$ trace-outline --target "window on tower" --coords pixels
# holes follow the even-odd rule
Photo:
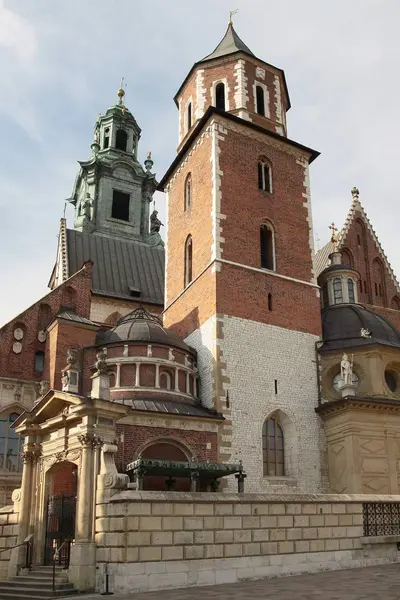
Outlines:
[[[263,223],[260,229],[260,245],[261,263],[261,267],[267,269],[271,270],[275,270],[274,243],[274,234],[272,228],[269,224]]]
[[[189,131],[191,129],[192,125],[192,104],[190,101],[187,106],[187,131]]]
[[[185,184],[185,202],[184,207],[185,211],[191,210],[190,209],[191,205],[192,187],[191,174],[189,173],[186,179]]]
[[[276,477],[285,475],[284,458],[284,439],[283,430],[277,416],[272,416],[264,421],[262,433],[263,447],[263,468],[264,476],[269,476]]]
[[[127,132],[121,129],[118,129],[116,133],[116,143],[115,145],[116,149],[126,152],[127,148],[127,144],[128,136]]]
[[[343,303],[343,301],[342,280],[340,278],[336,278],[333,280],[334,304],[338,304]]]
[[[118,220],[129,221],[129,213],[130,195],[126,193],[117,190],[113,190],[112,210],[111,217]]]
[[[348,294],[349,302],[351,303],[355,303],[355,292],[354,283],[353,279],[349,278],[347,282],[348,286]]]
[[[44,359],[45,355],[43,351],[39,351],[35,353],[34,362],[34,369],[35,373],[43,373],[44,369]]]
[[[218,109],[225,111],[225,87],[224,83],[221,82],[216,85],[215,92],[215,104]]]
[[[269,164],[263,160],[258,161],[258,186],[260,190],[270,193],[272,192],[272,187],[271,168]]]
[[[109,147],[110,139],[110,129],[108,128],[106,128],[104,132],[104,137],[103,148],[105,149]]]
[[[193,247],[192,238],[190,234],[186,239],[185,246],[185,254],[184,258],[185,262],[184,275],[184,284],[186,288],[192,280],[192,265]]]
[[[265,116],[265,95],[264,90],[260,85],[256,85],[256,109],[258,114],[262,116]]]

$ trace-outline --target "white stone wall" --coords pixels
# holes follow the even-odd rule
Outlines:
[[[223,441],[231,443],[231,462],[242,460],[247,477],[245,485],[246,492],[312,492],[323,491],[321,480],[321,459],[324,449],[324,440],[322,424],[314,409],[317,405],[317,384],[315,354],[315,344],[317,336],[233,317],[221,316],[217,319],[222,325],[221,339],[217,339],[215,316],[185,340],[198,351],[198,359],[201,382],[201,399],[205,406],[213,406],[215,402],[213,358],[218,346],[222,354],[223,367],[222,371],[223,391],[217,387],[220,401],[224,391],[228,390],[230,407],[225,409],[224,416],[232,421],[231,434],[228,427],[224,426]],[[269,478],[263,476],[262,427],[264,420],[276,410],[282,411],[285,445],[287,478]],[[279,393],[275,394],[275,379]],[[230,490],[234,490],[235,482],[231,483]]]

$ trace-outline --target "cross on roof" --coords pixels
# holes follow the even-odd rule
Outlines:
[[[335,243],[338,241],[337,238],[336,234],[338,231],[338,229],[333,222],[332,223],[329,227],[329,228],[332,232],[331,241]]]

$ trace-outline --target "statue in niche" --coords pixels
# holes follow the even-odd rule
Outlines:
[[[342,381],[344,385],[352,385],[353,383],[353,364],[349,362],[348,355],[344,353],[342,358],[341,365],[341,375]]]
[[[69,348],[67,351],[67,363],[68,367],[72,367],[76,364],[77,358],[77,350],[73,348]]]
[[[107,361],[107,351],[104,347],[103,349],[96,353],[96,361],[95,366],[97,374],[98,373],[103,373],[101,374],[107,373],[108,369],[106,359]]]
[[[67,389],[69,381],[69,375],[67,371],[63,371],[62,374],[61,380],[62,386],[62,391],[64,391]]]
[[[93,200],[92,200],[89,192],[87,192],[85,198],[81,201],[79,209],[79,215],[77,216],[83,217],[89,221],[93,220],[92,219],[92,214]]]
[[[150,228],[150,234],[155,233],[159,233],[161,226],[163,226],[162,222],[158,219],[158,211],[154,210],[150,217],[150,223],[151,221]]]

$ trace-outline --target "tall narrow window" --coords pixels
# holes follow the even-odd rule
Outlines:
[[[191,129],[192,125],[192,104],[190,101],[187,107],[187,131],[189,131]]]
[[[119,129],[116,134],[116,146],[115,144],[116,149],[118,149],[126,152],[128,135],[127,134],[125,130]]]
[[[338,304],[343,303],[343,299],[342,282],[340,278],[335,278],[333,282],[334,302],[336,304]]]
[[[189,235],[186,240],[185,247],[185,259],[184,280],[184,284],[186,288],[192,280],[192,262],[193,248],[192,237]]]
[[[268,310],[271,311],[272,311],[273,308],[272,303],[272,294],[270,293],[268,293]]]
[[[274,241],[273,232],[270,226],[263,224],[260,229],[260,245],[261,263],[261,267],[271,270],[275,270],[274,259]]]
[[[355,294],[354,283],[353,279],[349,278],[347,282],[348,286],[348,292],[349,302],[351,303],[355,303]]]
[[[265,191],[270,193],[272,192],[271,169],[267,163],[263,161],[258,161],[258,186],[260,190]]]
[[[129,213],[130,195],[117,190],[113,190],[112,212],[111,215],[112,218],[121,220],[125,221],[129,221]]]
[[[39,351],[35,353],[34,360],[34,369],[35,373],[43,373],[44,369],[44,353],[43,351]]]
[[[16,412],[9,415],[3,415],[0,419],[0,469],[5,469],[11,472],[18,472],[22,471],[22,462],[21,453],[24,442],[24,439],[12,429],[12,425],[19,415]]]
[[[277,418],[273,416],[264,421],[262,434],[263,446],[263,468],[264,476],[285,476],[284,461],[284,437],[282,428]]]
[[[105,149],[109,147],[110,137],[110,129],[108,128],[106,128],[104,132],[104,139],[103,148]]]
[[[257,85],[256,88],[256,105],[257,113],[260,115],[265,116],[265,97],[264,90],[261,86]]]
[[[215,98],[216,108],[220,109],[225,111],[225,87],[224,83],[218,83],[215,89]]]
[[[186,179],[185,184],[185,207],[184,205],[185,211],[190,210],[191,204],[192,185],[191,180],[191,174],[189,174]]]

